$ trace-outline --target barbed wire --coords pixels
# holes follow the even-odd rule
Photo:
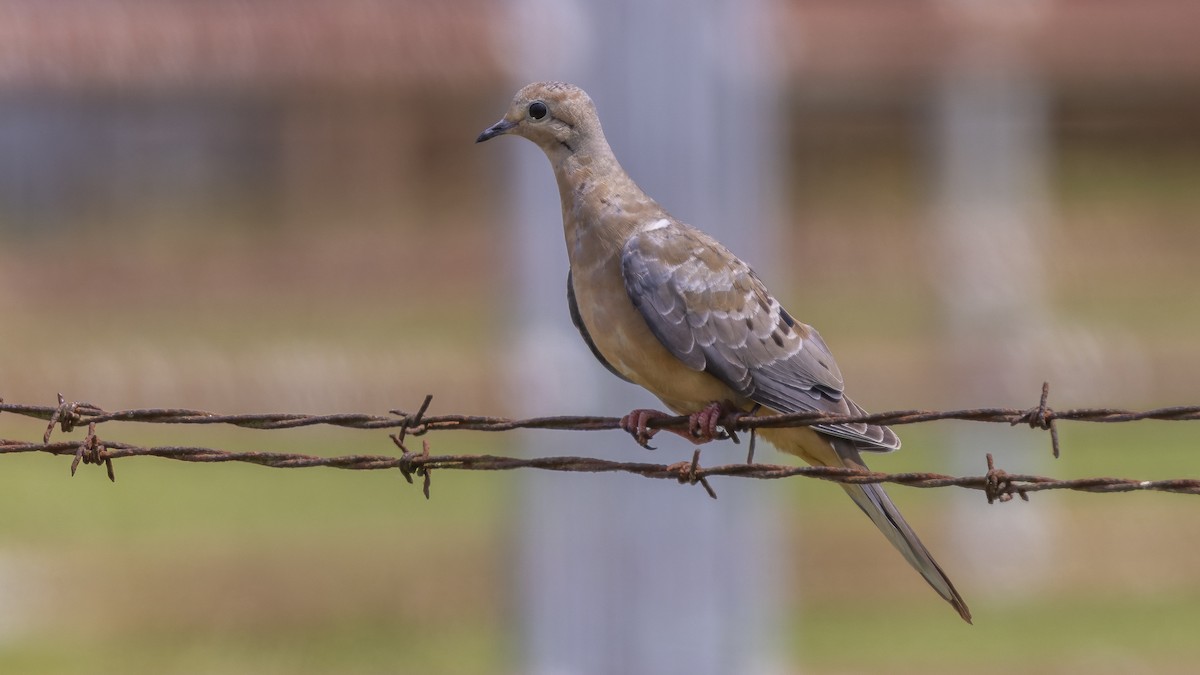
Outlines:
[[[621,418],[598,416],[561,416],[520,419],[459,415],[425,416],[433,398],[427,395],[415,414],[393,409],[388,416],[353,413],[326,415],[279,413],[225,415],[193,409],[153,408],[109,412],[87,402],[67,402],[60,393],[57,406],[14,404],[0,399],[0,411],[47,421],[41,444],[0,438],[0,454],[37,453],[74,456],[70,469],[73,476],[79,464],[105,464],[110,480],[116,480],[112,460],[142,455],[198,463],[241,462],[276,468],[326,467],[353,470],[398,469],[411,484],[414,476],[422,477],[424,494],[428,499],[433,469],[485,471],[536,469],[552,471],[602,473],[620,472],[702,486],[713,499],[717,496],[708,479],[720,476],[767,479],[801,476],[842,483],[890,483],[920,488],[957,487],[984,491],[989,503],[1049,490],[1068,490],[1101,493],[1143,491],[1200,494],[1200,479],[1145,480],[1107,477],[1068,479],[1012,473],[996,468],[991,454],[986,455],[987,473],[975,476],[954,476],[924,472],[888,473],[837,467],[787,466],[752,462],[755,430],[762,428],[795,427],[859,422],[898,425],[944,420],[1021,424],[1050,431],[1054,457],[1060,456],[1056,424],[1060,420],[1112,423],[1145,420],[1200,420],[1200,406],[1175,406],[1142,411],[1102,408],[1055,411],[1047,405],[1049,385],[1044,383],[1039,404],[1031,409],[981,408],[946,411],[909,410],[857,415],[810,413],[756,417],[735,413],[726,415],[718,422],[737,443],[739,431],[750,433],[750,454],[747,462],[700,467],[700,450],[696,448],[691,462],[659,464],[564,456],[519,458],[490,455],[431,455],[427,440],[421,453],[410,452],[405,443],[407,435],[420,436],[432,431],[461,430],[495,432],[522,429],[546,429],[584,431],[621,429]],[[97,437],[96,426],[111,421],[165,424],[221,424],[267,430],[321,425],[370,430],[399,429],[391,438],[401,452],[400,456],[359,454],[328,457],[285,452],[234,451],[192,446],[145,447]],[[655,429],[687,429],[688,415],[650,419],[646,425]],[[50,441],[56,426],[66,433],[86,423],[89,430],[82,441]]]

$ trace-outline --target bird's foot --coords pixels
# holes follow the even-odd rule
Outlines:
[[[722,419],[731,414],[742,412],[729,401],[713,401],[705,406],[702,410],[689,416],[688,434],[691,440],[696,443],[706,443],[715,440],[722,440],[730,438],[728,431],[721,426]]]
[[[700,411],[690,415],[687,429],[666,428],[662,429],[678,435],[695,444],[702,444],[717,440],[723,440],[733,437],[721,424],[722,420],[728,420],[730,415],[735,415],[742,412],[729,401],[714,402],[708,404]],[[656,449],[647,443],[660,429],[648,428],[648,422],[653,419],[660,419],[672,417],[669,413],[651,409],[635,409],[620,419],[620,428],[633,436],[639,445],[647,449]]]
[[[649,440],[660,430],[650,428],[646,425],[650,419],[658,419],[670,417],[666,412],[650,409],[635,409],[620,419],[620,428],[632,435],[638,444],[644,448],[651,450],[656,449],[649,445]],[[679,433],[676,429],[671,431]]]

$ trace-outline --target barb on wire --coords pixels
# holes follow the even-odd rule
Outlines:
[[[498,470],[531,469],[572,472],[622,472],[702,486],[713,498],[717,497],[709,479],[718,476],[767,479],[801,476],[843,483],[890,483],[925,488],[954,486],[984,491],[989,503],[1010,501],[1016,495],[1027,501],[1030,492],[1061,489],[1099,493],[1146,491],[1200,494],[1200,479],[1142,480],[1109,477],[1069,479],[1010,473],[996,467],[992,456],[988,454],[986,475],[953,477],[935,473],[884,473],[835,467],[787,466],[752,463],[757,429],[766,428],[823,425],[857,422],[896,425],[951,419],[994,423],[1023,424],[1050,431],[1055,458],[1059,456],[1056,422],[1063,420],[1110,423],[1143,420],[1200,420],[1200,406],[1179,406],[1140,411],[1103,408],[1056,411],[1048,406],[1049,383],[1043,385],[1039,404],[1031,409],[981,408],[947,411],[910,410],[858,415],[815,413],[764,416],[735,412],[719,421],[729,432],[749,431],[750,445],[746,463],[701,467],[699,449],[689,461],[669,465],[574,457],[517,458],[488,455],[431,455],[429,441],[423,440],[421,454],[410,452],[405,438],[443,430],[502,431],[517,429],[595,430],[620,429],[618,417],[564,416],[521,419],[458,415],[426,415],[433,397],[427,395],[414,415],[394,409],[389,417],[354,413],[326,415],[280,414],[223,415],[199,410],[167,408],[138,409],[109,412],[87,402],[68,402],[60,393],[56,407],[7,403],[0,397],[0,411],[47,421],[41,444],[0,439],[0,455],[35,452],[73,456],[71,475],[80,464],[105,464],[110,480],[115,480],[112,460],[135,456],[150,456],[190,462],[242,462],[277,468],[329,467],[353,470],[398,469],[410,484],[415,476],[422,478],[424,495],[429,498],[432,470]],[[225,424],[254,429],[280,429],[322,425],[359,429],[399,429],[391,437],[401,455],[350,455],[326,457],[283,452],[236,452],[204,447],[178,446],[143,447],[111,440],[100,441],[96,426],[112,421],[166,424]],[[50,441],[55,426],[66,433],[86,423],[88,432],[82,441]],[[651,428],[686,428],[688,416],[650,419]]]
[[[1200,494],[1200,479],[1142,480],[1104,477],[1061,480],[1042,476],[1009,473],[995,467],[989,454],[987,474],[975,476],[954,476],[924,472],[890,473],[835,467],[735,463],[700,467],[700,452],[697,448],[691,460],[670,465],[563,456],[520,458],[490,455],[430,455],[428,442],[423,440],[423,453],[404,452],[399,456],[358,454],[328,457],[284,452],[230,451],[204,447],[172,446],[143,447],[116,441],[100,441],[89,434],[89,440],[34,443],[0,439],[0,454],[41,453],[78,456],[83,451],[83,463],[100,464],[127,457],[155,457],[195,463],[241,462],[276,468],[326,467],[350,470],[398,469],[410,483],[413,475],[424,476],[423,490],[428,498],[431,470],[503,471],[521,469],[533,469],[562,472],[629,473],[649,478],[674,480],[684,484],[700,484],[713,498],[717,496],[708,479],[721,476],[770,480],[798,476],[850,484],[889,483],[921,488],[959,487],[983,491],[990,501],[1010,501],[1014,495],[1027,500],[1029,493],[1052,490],[1068,490],[1099,493],[1143,491]]]
[[[544,429],[586,431],[619,429],[619,418],[603,416],[559,416],[512,419],[500,417],[457,415],[425,415],[433,397],[426,396],[416,414],[393,409],[390,416],[351,413],[320,415],[286,413],[240,414],[229,415],[190,409],[166,408],[135,409],[109,412],[89,403],[64,401],[60,394],[58,406],[41,406],[7,403],[0,399],[0,413],[6,412],[49,421],[44,443],[56,425],[66,432],[87,423],[101,424],[112,421],[163,424],[223,424],[246,428],[267,430],[322,425],[356,429],[397,429],[401,441],[407,435],[421,436],[432,431],[452,430],[498,432],[520,429]],[[845,415],[817,412],[758,416],[734,412],[721,419],[720,426],[735,432],[771,428],[859,423],[901,425],[947,420],[1030,425],[1051,432],[1056,458],[1058,454],[1056,423],[1062,421],[1113,423],[1146,420],[1184,421],[1200,419],[1200,405],[1165,407],[1142,411],[1105,408],[1054,410],[1047,405],[1048,383],[1043,385],[1039,404],[1031,408],[978,408],[944,411],[902,410],[871,414]],[[670,416],[648,420],[647,426],[654,429],[670,428],[686,429],[688,416]]]

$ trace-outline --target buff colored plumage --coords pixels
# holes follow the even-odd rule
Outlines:
[[[828,348],[816,330],[789,315],[748,266],[712,237],[675,219],[635,184],[617,161],[604,136],[593,102],[582,89],[566,83],[533,83],[518,91],[505,117],[479,135],[477,143],[506,133],[521,136],[537,144],[549,158],[559,188],[570,271],[567,292],[572,319],[595,356],[613,373],[652,392],[677,414],[702,415],[716,404],[761,414],[819,411],[849,414],[863,411],[844,394],[843,378]],[[889,428],[862,423],[762,430],[763,437],[779,449],[814,465],[864,467],[860,452],[896,450],[901,442]],[[926,581],[970,623],[971,614],[956,589],[879,485],[842,485],[848,494]],[[649,435],[643,423],[649,411],[633,411],[631,429],[643,444]],[[692,423],[703,434],[705,424]]]

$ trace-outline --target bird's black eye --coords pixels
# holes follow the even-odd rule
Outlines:
[[[541,101],[534,101],[529,106],[528,111],[531,118],[535,120],[541,120],[547,115],[548,109],[545,103]]]

